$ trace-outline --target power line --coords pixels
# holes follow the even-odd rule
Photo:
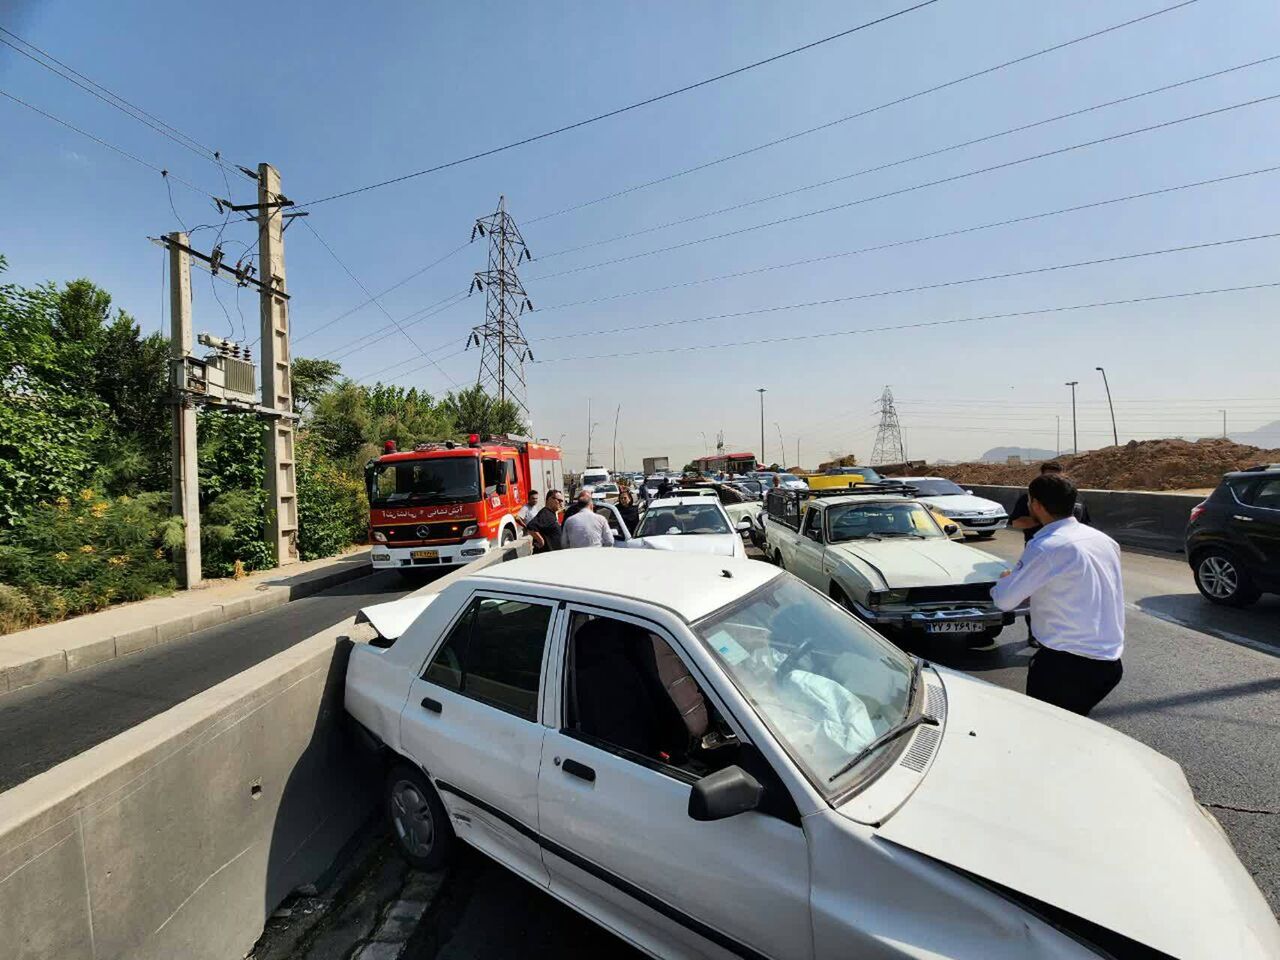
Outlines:
[[[310,218],[303,218],[303,222],[336,262],[359,288],[372,300],[389,320],[398,328],[400,332],[418,352],[423,357],[427,356],[423,350],[386,309],[377,298],[373,296],[365,285],[338,256],[332,248],[315,229],[310,222]],[[431,363],[456,387],[460,385],[432,359]]]
[[[540,255],[541,261],[698,221],[849,180],[1011,135],[1189,85],[1279,60],[1279,54],[1236,65],[1132,94],[1009,128],[1004,130],[873,166],[860,169],[850,173],[771,194],[623,234]]]
[[[308,207],[413,179],[545,139],[689,92],[809,50],[932,5],[939,0],[922,0],[914,5],[769,57],[643,100],[639,101],[529,137],[420,170],[304,203],[298,206]],[[1196,0],[1183,0],[1186,4]]]
[[[538,308],[540,314],[636,296],[642,296],[768,272],[803,266],[940,239],[953,237],[1004,226],[1008,226],[1150,197],[1233,181],[1239,179],[1280,171],[1280,165],[1247,171],[1140,192],[1002,220],[957,228],[953,230],[827,254],[641,290],[630,291]]]
[[[573,355],[537,361],[542,364],[581,360],[615,359],[703,350],[716,350],[744,346],[764,345],[913,329],[921,329],[986,321],[1043,315],[1114,306],[1130,305],[1192,297],[1258,290],[1280,287],[1280,281],[1255,284],[1207,289],[1098,302],[941,320],[921,321],[903,324],[729,342],[722,342],[590,355]]]
[[[589,329],[540,338],[540,342],[564,339],[616,334],[750,316],[871,299],[982,282],[1134,260],[1138,259],[1264,240],[1280,237],[1280,232],[1270,233],[1203,242],[1140,252],[998,273],[954,280],[797,303],[770,306],[735,312],[672,320],[608,329]]]
[[[34,105],[4,90],[0,90],[0,95],[31,110],[36,113],[61,125],[159,174],[167,179],[171,179],[204,196],[214,199],[213,195],[157,165],[149,162]]]
[[[1177,125],[1280,99],[1280,94],[1274,94],[1257,98],[1090,140],[941,178],[935,179],[774,220],[629,255],[531,278],[534,282],[547,280],[682,249],[703,243],[730,238],[763,229],[795,222],[812,217],[883,199],[894,197],[1047,158],[1171,127]]]
[[[378,341],[378,338],[394,329],[394,325],[386,325],[370,333],[341,345],[318,356],[322,358],[331,358],[335,360],[342,360],[364,350]],[[401,322],[406,329],[432,318],[467,300],[466,292],[457,292],[450,296],[401,318]],[[430,349],[426,352],[430,353],[456,342],[452,340],[440,347]]]
[[[105,103],[146,125],[156,132],[205,159],[217,164],[225,170],[225,164],[219,151],[208,148],[186,134],[101,85],[40,48],[0,25],[0,31],[38,54],[34,55],[16,44],[1,37],[0,42],[65,80],[71,83]],[[237,168],[239,172],[245,172],[243,168]]]
[[[825,123],[675,172],[671,174],[533,218],[530,224],[562,215],[654,186],[836,126],[1002,70],[1177,10],[1198,1],[1183,0],[1170,6],[1107,27],[953,79],[896,99],[882,103]]]
[[[469,240],[415,271],[379,293],[368,298],[313,330],[307,332],[294,339],[295,343],[307,337],[312,336],[353,314],[369,304],[378,300],[426,272],[443,263],[471,245]]]

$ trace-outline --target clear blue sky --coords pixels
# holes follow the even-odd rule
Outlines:
[[[552,253],[863,169],[1280,52],[1280,7],[1269,0],[1206,0],[1121,31],[629,196],[535,223],[534,218],[857,111],[1170,4],[1156,0],[1027,3],[1023,0],[944,0],[919,12],[695,92],[514,151],[315,208],[310,221],[372,291],[380,291],[457,246],[503,192],[537,260],[521,269],[537,310],[523,321],[539,362],[527,371],[536,433],[563,441],[573,467],[585,456],[588,398],[593,404],[597,456],[607,464],[616,405],[627,461],[657,453],[684,462],[723,429],[729,447],[759,452],[758,386],[766,386],[766,458],[779,458],[778,429],[807,466],[835,451],[871,454],[876,396],[893,384],[911,457],[970,458],[999,443],[1053,448],[1057,415],[1069,448],[1069,380],[1080,380],[1081,447],[1110,441],[1098,364],[1108,367],[1122,438],[1216,433],[1225,406],[1234,432],[1277,419],[1277,289],[919,329],[735,347],[720,344],[1280,281],[1280,239],[746,317],[589,337],[590,332],[908,287],[1278,231],[1278,173],[791,269],[560,309],[551,307],[869,246],[1280,164],[1280,100],[723,240],[540,281],[539,276],[771,220],[1279,92],[1280,60],[1053,124],[714,217],[555,257]],[[0,23],[238,163],[274,162],[289,196],[302,202],[507,142],[733,68],[907,5],[906,1],[666,3],[270,4],[249,8],[126,1],[114,4],[0,2]],[[0,245],[17,283],[91,276],[149,329],[160,328],[162,254],[145,237],[180,228],[159,176],[0,98]],[[222,196],[218,169],[1,46],[0,87]],[[306,335],[365,298],[303,226],[287,233],[296,356],[325,355],[388,323],[372,304],[311,337]],[[478,295],[407,329],[444,369],[408,361],[384,377],[439,393],[475,379],[478,353],[455,355],[484,311]],[[465,288],[485,256],[482,240],[382,300],[397,320]],[[342,361],[345,373],[360,378],[414,357],[418,350],[393,330]],[[206,274],[195,274],[197,329],[230,330]],[[188,225],[221,222],[208,201],[174,183],[176,211]],[[251,338],[256,337],[257,298],[239,294]],[[217,287],[238,331],[235,290]],[[224,236],[252,244],[254,228],[240,224]],[[252,183],[231,181],[237,201],[249,202]],[[646,351],[688,344],[711,349],[644,355]]]

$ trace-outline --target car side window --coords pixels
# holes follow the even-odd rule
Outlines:
[[[542,658],[552,609],[549,604],[506,598],[476,597],[457,623],[424,673],[422,678],[531,721],[536,721]]]
[[[805,535],[817,541],[821,542],[822,511],[814,507],[810,507],[805,513],[802,532]]]
[[[1251,490],[1249,498],[1246,502],[1255,507],[1274,510],[1280,510],[1280,478],[1260,480]]]
[[[662,637],[634,623],[577,612],[572,618],[566,657],[563,732],[631,760],[683,778],[697,778],[737,762],[740,743],[674,650]]]

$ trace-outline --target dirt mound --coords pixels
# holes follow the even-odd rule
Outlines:
[[[1179,490],[1216,487],[1224,473],[1264,463],[1280,462],[1280,450],[1268,450],[1223,439],[1203,439],[1195,441],[1166,439],[1162,440],[1136,441],[1058,459],[1075,483],[1082,488],[1137,490]],[[969,463],[932,467],[935,475],[947,477],[961,483],[985,485],[1024,485],[1039,473],[1038,463],[1017,465]]]

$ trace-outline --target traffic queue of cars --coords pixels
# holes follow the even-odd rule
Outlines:
[[[464,841],[651,956],[665,958],[972,958],[1154,958],[1259,960],[1280,955],[1280,927],[1212,815],[1197,803],[1177,763],[1098,723],[910,656],[830,597],[779,568],[753,560],[676,552],[577,549],[510,561],[460,577],[439,593],[366,608],[372,640],[352,648],[346,682],[346,708],[386,761],[385,804],[396,842],[411,864],[434,871]],[[934,522],[920,507],[914,525]]]

